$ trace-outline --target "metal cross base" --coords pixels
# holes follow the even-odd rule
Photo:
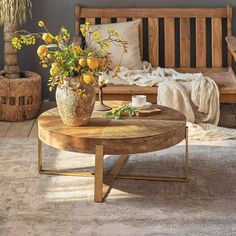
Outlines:
[[[53,175],[70,176],[93,177],[95,176],[94,199],[95,202],[100,203],[104,201],[110,192],[115,179],[132,179],[137,180],[160,181],[171,181],[184,182],[188,181],[189,176],[188,155],[188,134],[186,131],[186,143],[185,147],[184,168],[184,176],[177,177],[159,176],[154,176],[132,175],[118,175],[122,167],[124,166],[128,159],[128,155],[120,155],[119,159],[117,160],[109,174],[107,175],[104,174],[104,151],[102,145],[97,145],[96,148],[95,169],[95,173],[87,171],[77,171],[55,170],[44,170],[42,163],[42,143],[40,139],[38,139],[38,171],[40,174]],[[106,184],[104,183],[104,179],[106,179]]]

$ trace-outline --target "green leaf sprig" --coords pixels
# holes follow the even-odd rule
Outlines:
[[[112,110],[105,113],[104,116],[106,118],[112,118],[117,119],[115,120],[121,119],[122,116],[128,115],[130,117],[135,116],[137,111],[138,111],[138,109],[129,105],[124,105],[124,106],[113,108],[112,109]]]

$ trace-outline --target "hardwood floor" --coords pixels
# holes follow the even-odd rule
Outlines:
[[[31,119],[33,120],[29,120],[21,122],[0,122],[0,139],[1,137],[10,138],[37,138],[37,119]],[[56,103],[54,102],[44,102],[42,105],[40,112],[41,113],[51,108],[56,106]]]
[[[7,138],[37,138],[37,119],[32,119],[34,120],[29,120],[22,122],[0,122],[0,138],[4,137]],[[219,125],[224,127],[235,128],[236,128],[236,104],[222,104],[221,107],[221,114],[220,121]],[[41,113],[51,108],[56,106],[55,102],[44,102],[41,109],[40,113]]]

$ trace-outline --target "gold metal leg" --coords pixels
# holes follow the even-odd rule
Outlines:
[[[167,176],[154,176],[132,175],[119,175],[120,170],[124,166],[128,159],[128,155],[121,155],[117,161],[108,175],[105,175],[103,170],[104,168],[104,151],[102,145],[97,145],[96,148],[95,171],[95,175],[93,172],[83,171],[58,170],[43,170],[42,147],[42,143],[40,139],[38,139],[38,171],[40,174],[53,175],[70,176],[93,177],[95,176],[94,197],[94,201],[99,203],[103,202],[108,195],[111,189],[115,179],[129,179],[142,180],[165,181],[170,181],[185,182],[189,180],[189,175],[188,152],[188,127],[186,127],[185,146],[184,169],[184,176],[169,177]],[[106,184],[103,183],[103,178],[106,178]]]
[[[106,198],[110,192],[110,191],[115,180],[119,172],[126,162],[128,158],[128,155],[121,155],[117,161],[108,175],[106,175],[106,184],[104,184],[103,177],[105,177],[103,172],[104,168],[104,157],[103,146],[97,144],[96,148],[96,152],[95,169],[95,178],[94,197],[94,201],[98,203],[102,203]]]
[[[51,175],[68,176],[72,176],[89,177],[94,177],[94,173],[87,171],[79,171],[61,170],[44,170],[43,168],[42,147],[42,142],[38,137],[38,173],[40,174]]]
[[[186,127],[185,140],[185,149],[184,166],[184,176],[175,176],[171,177],[167,176],[153,176],[135,175],[117,175],[116,179],[129,179],[140,180],[157,181],[170,181],[181,182],[185,182],[189,180],[189,173],[188,156],[188,127]]]
[[[104,153],[103,146],[101,145],[96,145],[95,173],[86,171],[80,171],[58,170],[45,170],[43,169],[42,160],[42,142],[39,138],[38,140],[38,170],[40,174],[50,175],[69,176],[91,177],[95,177],[94,197],[94,201],[99,203],[103,202],[108,195],[117,176],[120,170],[124,165],[128,159],[128,155],[121,155],[117,161],[108,175],[104,175],[103,169],[104,165]],[[103,178],[106,177],[106,184],[103,183]]]
[[[127,161],[128,159],[128,155],[120,155],[119,159],[117,161],[110,172],[106,179],[106,182],[107,184],[103,186],[104,198],[105,199],[108,195],[109,194],[113,184],[118,174]]]
[[[104,162],[103,158],[104,158],[103,146],[101,145],[97,145],[96,148],[95,165],[95,178],[94,195],[94,201],[98,203],[101,203],[103,200],[103,172]]]

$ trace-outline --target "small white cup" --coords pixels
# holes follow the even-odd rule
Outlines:
[[[145,105],[146,105],[146,96],[144,95],[135,95],[133,96],[132,97],[132,106],[135,107],[141,107]]]

